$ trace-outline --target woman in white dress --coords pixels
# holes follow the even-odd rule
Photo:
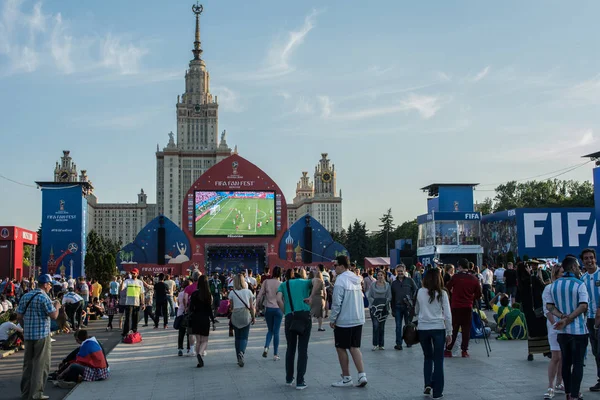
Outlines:
[[[548,339],[550,346],[551,354],[551,360],[548,366],[548,389],[544,396],[544,399],[553,399],[555,392],[564,393],[564,386],[562,382],[562,377],[561,370],[562,368],[560,347],[558,343],[557,336],[558,332],[554,329],[554,325],[557,321],[557,318],[547,310],[546,303],[553,303],[551,292],[552,284],[545,286],[542,296],[543,307],[547,320]],[[563,275],[562,265],[558,264],[552,268],[552,283]]]

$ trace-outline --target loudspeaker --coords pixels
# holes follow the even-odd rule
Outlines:
[[[312,263],[312,229],[310,226],[306,226],[305,228],[304,226],[304,246],[302,255],[302,259],[304,263]]]
[[[165,228],[160,226],[157,230],[157,264],[160,265],[164,265],[166,264],[165,260],[166,246],[166,235]]]

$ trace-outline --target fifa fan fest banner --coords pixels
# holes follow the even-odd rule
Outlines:
[[[41,272],[76,277],[85,275],[84,262],[85,253],[87,201],[82,195],[82,189],[80,185],[66,184],[62,186],[53,184],[45,186],[41,183],[42,191],[42,263]]]
[[[596,226],[598,226],[598,221],[600,218],[600,167],[596,167],[593,171],[594,194],[595,212],[595,218]],[[596,230],[596,240],[598,235]]]

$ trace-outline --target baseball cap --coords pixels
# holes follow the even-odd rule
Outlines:
[[[135,269],[132,269],[131,273],[136,274],[140,275],[139,274],[139,270],[137,268],[133,268]]]
[[[43,284],[47,283],[51,283],[52,282],[52,278],[51,276],[47,274],[43,274],[38,277],[38,283]]]

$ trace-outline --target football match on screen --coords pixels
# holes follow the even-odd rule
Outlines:
[[[236,191],[223,192],[211,191],[195,191],[195,236],[221,236],[232,235],[255,236],[267,236],[275,234],[274,214],[275,196],[274,192]]]

